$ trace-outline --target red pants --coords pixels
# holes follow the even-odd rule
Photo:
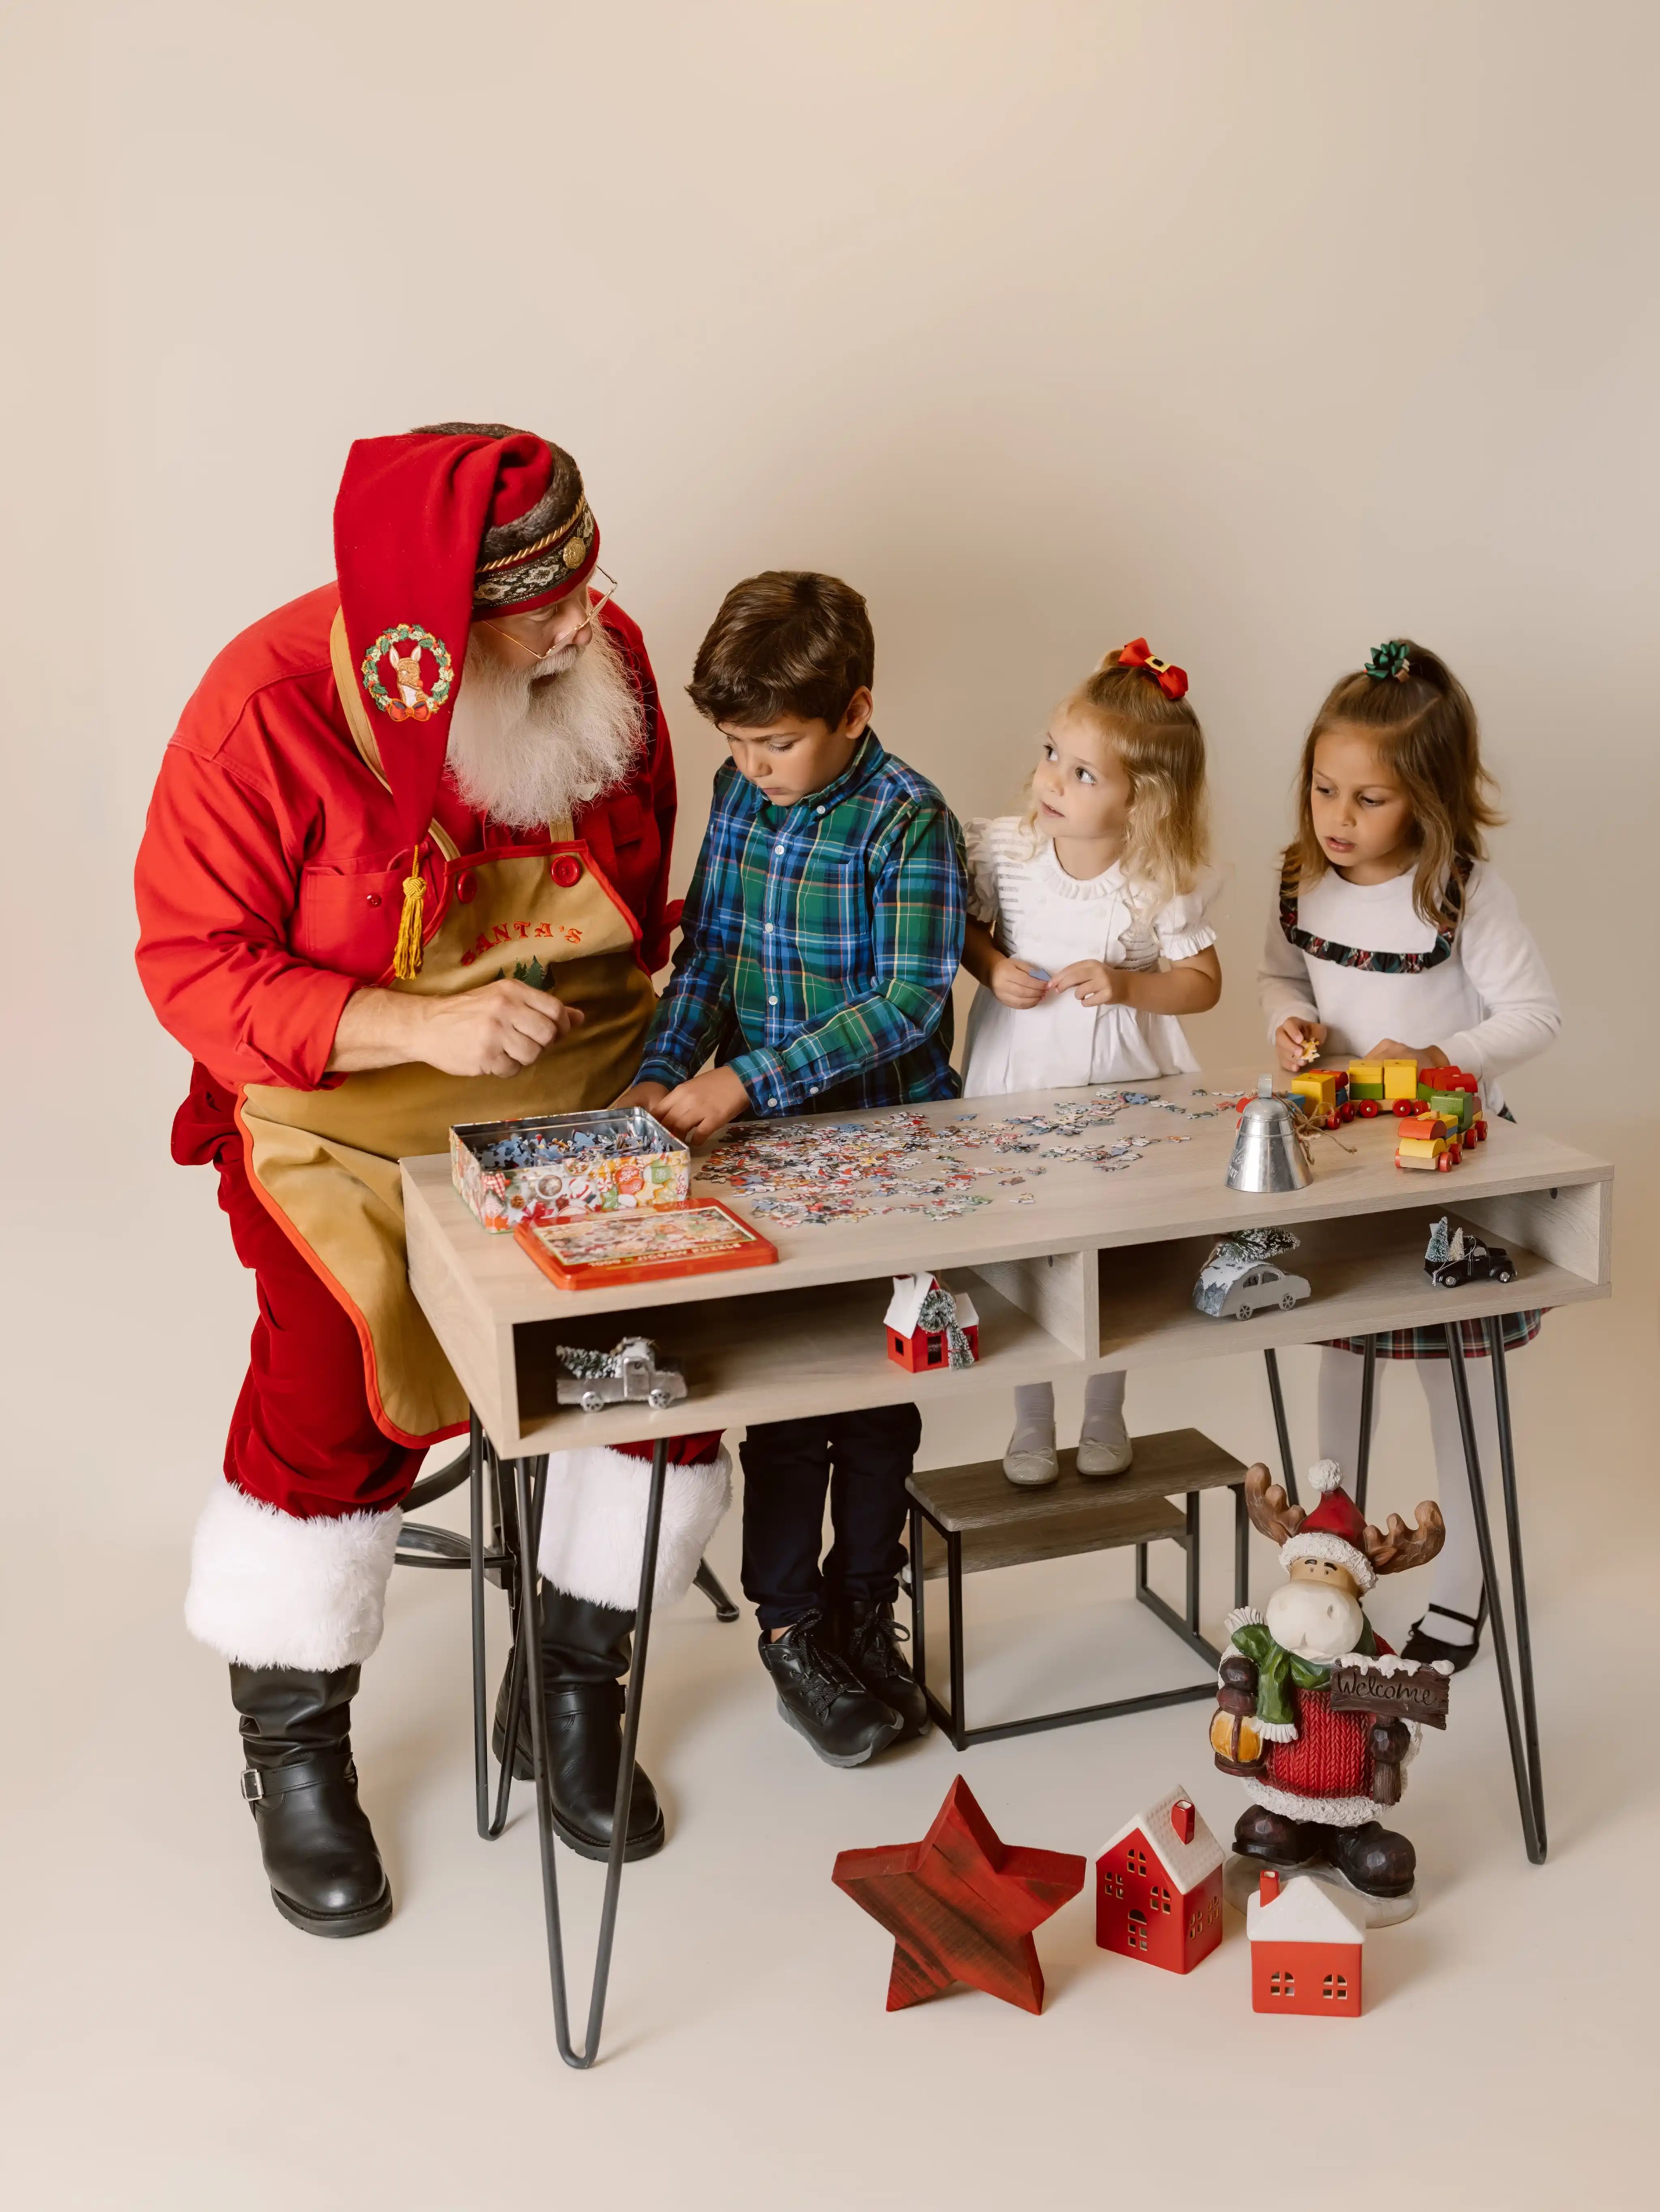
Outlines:
[[[301,1519],[390,1509],[399,1504],[417,1476],[426,1449],[395,1443],[377,1427],[368,1402],[362,1347],[353,1322],[261,1201],[246,1175],[241,1135],[231,1118],[231,1103],[199,1066],[173,1130],[173,1154],[181,1162],[215,1164],[238,1258],[254,1273],[258,1310],[251,1341],[249,1366],[232,1419],[223,1464],[227,1479],[251,1497]],[[721,1441],[719,1431],[672,1439],[669,1457],[675,1465],[700,1464],[714,1459]],[[650,1445],[616,1446],[629,1456],[650,1457]]]

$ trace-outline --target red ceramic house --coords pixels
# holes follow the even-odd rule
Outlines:
[[[925,1329],[919,1323],[920,1309],[937,1279],[931,1273],[894,1277],[894,1293],[884,1319],[888,1357],[911,1372],[949,1368],[951,1357],[946,1329]],[[948,1291],[953,1304],[958,1325],[962,1328],[974,1360],[978,1361],[978,1313],[966,1293]]]
[[[1365,1929],[1365,1907],[1358,1899],[1307,1875],[1282,1876],[1266,1869],[1247,1905],[1247,1930],[1251,1956],[1253,2008],[1256,2012],[1355,2017],[1362,2011],[1362,1955]]]
[[[1098,1947],[1182,1973],[1190,1970],[1221,1942],[1223,1852],[1185,1791],[1177,1788],[1159,1799],[1110,1838],[1097,1861],[1097,1941]]]

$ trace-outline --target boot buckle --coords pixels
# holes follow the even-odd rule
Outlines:
[[[241,1795],[251,1805],[263,1800],[265,1795],[263,1776],[258,1769],[245,1766],[240,1778]]]

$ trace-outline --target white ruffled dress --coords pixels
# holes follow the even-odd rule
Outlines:
[[[1096,959],[1115,967],[1142,969],[1193,957],[1217,941],[1206,916],[1220,880],[1208,872],[1195,888],[1150,914],[1139,910],[1117,864],[1093,879],[1075,880],[1060,866],[1051,840],[1025,828],[1019,816],[972,820],[965,825],[971,915],[988,927],[1002,951],[1055,975],[1079,959]],[[1198,1069],[1178,1019],[1119,1005],[1085,1006],[1072,991],[1025,1011],[1005,1007],[983,983],[977,991],[969,1018],[964,1062],[964,1097],[1143,1079]]]

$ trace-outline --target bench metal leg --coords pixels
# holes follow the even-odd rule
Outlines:
[[[740,1612],[704,1559],[701,1559],[694,1580],[696,1586],[712,1604],[718,1620],[723,1623],[737,1622]]]
[[[637,1739],[649,1642],[666,1472],[666,1441],[660,1438],[654,1448],[631,1662],[624,1711],[620,1765],[599,1934],[583,2047],[577,2051],[572,2041],[558,1896],[545,1685],[542,1671],[540,1589],[533,1542],[520,1560],[521,1640],[526,1645],[535,1776],[536,1803],[550,1974],[557,2047],[562,2061],[578,2071],[590,2068],[597,2058],[607,1993],[636,1760]],[[514,1460],[512,1471],[518,1527],[533,1537],[539,1530],[548,1460]]]
[[[1494,1654],[1527,1856],[1533,1864],[1544,1863],[1548,1844],[1528,1605],[1523,1565],[1502,1318],[1484,1322],[1495,1398],[1501,1475],[1516,1627],[1515,1670],[1497,1573],[1496,1558],[1469,1398],[1469,1387],[1458,1324],[1446,1324],[1445,1335],[1493,1635]]]

